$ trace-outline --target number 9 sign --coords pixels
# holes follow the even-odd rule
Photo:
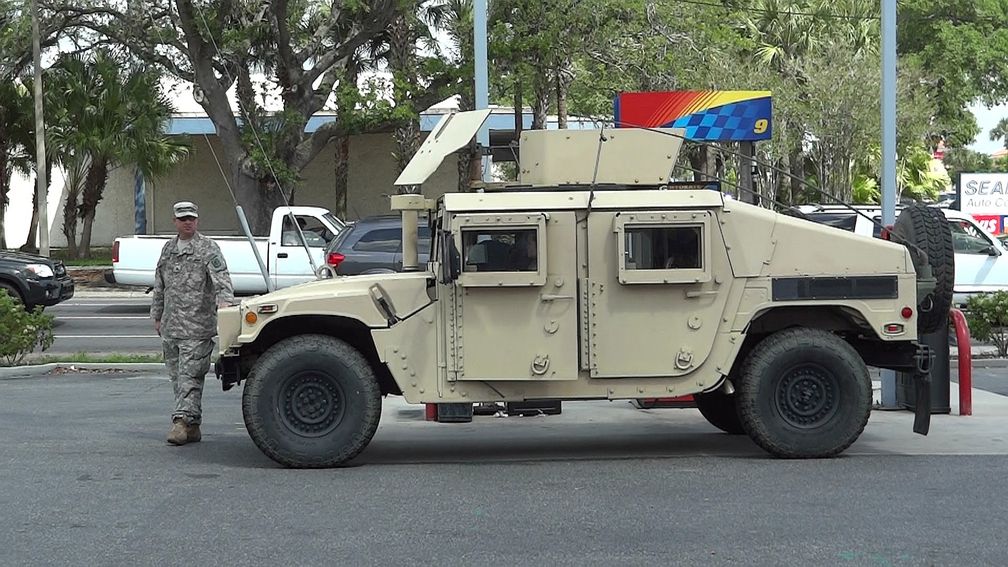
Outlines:
[[[766,119],[758,119],[754,125],[753,132],[757,134],[762,134],[766,132],[769,126],[769,121]]]

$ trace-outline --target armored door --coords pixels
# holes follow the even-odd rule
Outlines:
[[[578,378],[577,281],[574,213],[570,212],[545,213],[459,214],[452,219],[452,235],[460,255],[461,270],[453,288],[454,326],[448,330],[449,349],[454,355],[449,374],[460,380],[573,380]]]
[[[713,212],[708,210],[670,210],[616,213],[603,211],[592,212],[588,220],[589,255],[586,299],[589,331],[587,335],[590,375],[594,378],[683,376],[699,368],[709,357],[727,302],[732,280],[731,269]]]

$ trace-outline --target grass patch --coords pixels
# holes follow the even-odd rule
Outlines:
[[[61,260],[66,266],[78,266],[82,267],[93,266],[108,266],[112,264],[112,259],[111,248],[105,247],[93,247],[91,250],[91,258],[67,258],[66,254],[67,250],[62,248],[56,249],[51,249],[50,254],[51,258]]]
[[[28,363],[33,364],[66,363],[94,363],[115,364],[138,363],[163,363],[163,356],[160,354],[115,354],[95,355],[83,352],[61,355],[47,355],[25,361]]]

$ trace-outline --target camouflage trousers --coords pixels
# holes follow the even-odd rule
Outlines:
[[[163,337],[163,351],[166,368],[172,383],[175,397],[175,406],[171,419],[181,418],[188,424],[200,424],[202,415],[201,402],[205,376],[209,369],[214,343],[214,339],[178,339]]]

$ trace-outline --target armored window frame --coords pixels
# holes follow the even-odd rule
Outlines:
[[[706,211],[654,211],[645,213],[620,214],[615,218],[614,229],[617,240],[617,250],[618,282],[623,285],[642,284],[682,284],[707,282],[711,280],[711,253],[712,215]],[[697,253],[700,264],[687,267],[650,268],[636,268],[628,265],[628,234],[645,229],[696,231],[698,236]]]
[[[459,284],[464,287],[529,287],[545,285],[547,276],[546,214],[465,214],[455,215],[452,220],[452,231],[456,246],[460,252],[462,265],[458,280]],[[466,265],[469,252],[465,247],[467,233],[480,232],[518,232],[534,231],[536,242],[536,269],[522,270],[466,271]]]

